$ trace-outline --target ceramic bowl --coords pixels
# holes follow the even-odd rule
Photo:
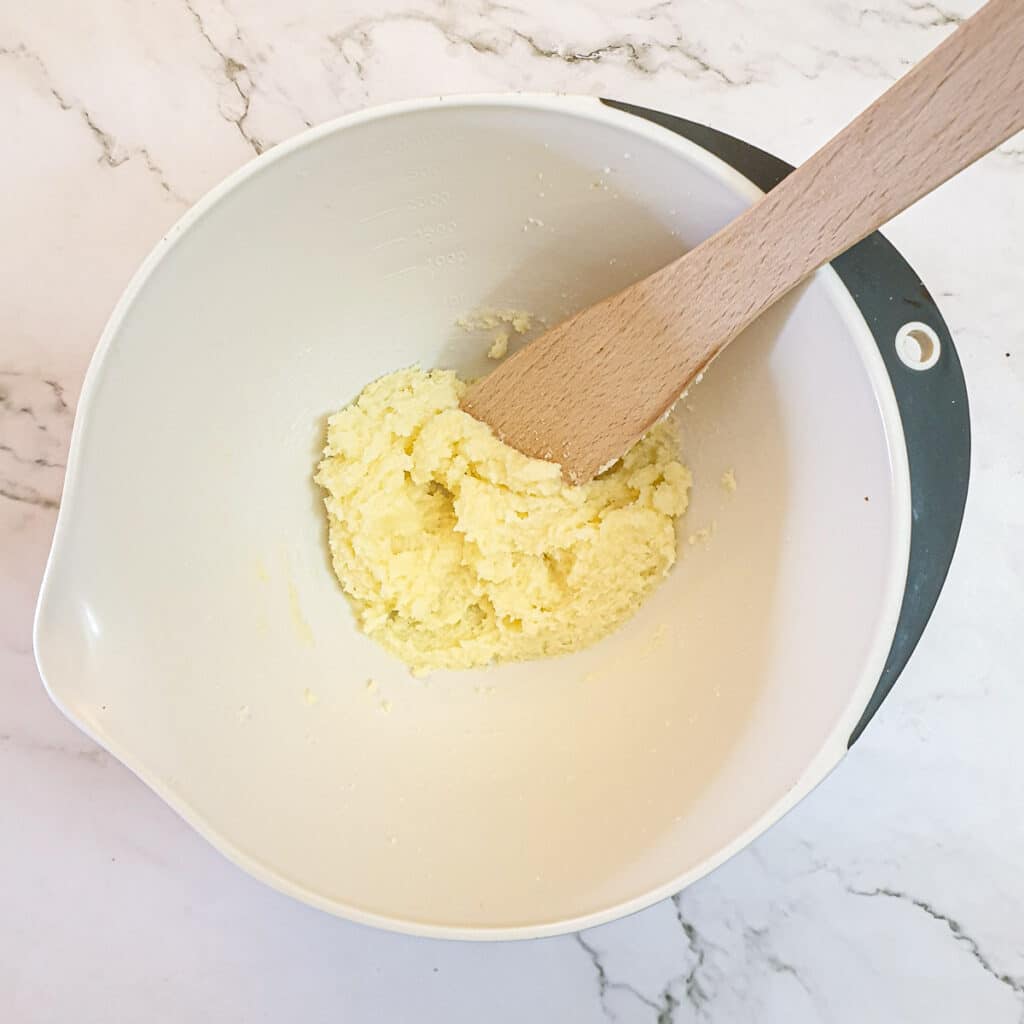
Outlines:
[[[458,318],[494,308],[525,310],[549,324],[659,267],[728,222],[786,172],[786,165],[743,143],[689,122],[594,99],[514,96],[408,102],[343,118],[285,143],[237,172],[197,205],[158,245],[129,286],[104,332],[82,390],[62,507],[37,611],[35,651],[49,694],[73,721],[133,770],[230,859],[280,890],[354,920],[421,934],[477,939],[557,934],[627,914],[683,888],[756,837],[824,777],[886,693],[921,632],[951,557],[966,491],[968,438],[966,398],[953,344],[925,289],[886,241],[874,235],[771,311],[726,351],[678,408],[682,450],[696,480],[674,571],[631,622],[594,647],[566,658],[416,678],[358,630],[329,565],[321,494],[311,480],[328,417],[376,377],[414,362],[478,375],[489,369],[487,332],[461,329]]]

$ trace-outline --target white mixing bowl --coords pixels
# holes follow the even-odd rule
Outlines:
[[[590,650],[560,659],[416,679],[359,631],[329,566],[321,496],[311,479],[329,413],[347,404],[369,380],[411,363],[485,373],[489,338],[456,327],[456,318],[483,309],[520,308],[551,323],[665,263],[724,224],[760,194],[748,178],[672,129],[590,98],[483,97],[402,104],[345,118],[296,138],[242,169],[194,208],[161,242],[133,281],[105,331],[84,386],[59,522],[38,608],[35,650],[50,694],[70,718],[132,769],[223,852],[259,878],[306,901],[356,920],[423,934],[480,938],[554,934],[631,912],[684,887],[748,842],[808,792],[842,756],[865,709],[883,697],[903,662],[886,664],[904,600],[912,529],[910,474],[899,406],[877,336],[835,270],[827,267],[729,349],[680,407],[683,451],[696,480],[676,568],[633,621]],[[942,340],[943,387],[962,387],[951,343],[929,304],[930,327]],[[955,541],[955,527],[924,591],[923,627]],[[733,494],[720,481],[730,469],[739,485]],[[892,281],[864,285],[892,296]]]

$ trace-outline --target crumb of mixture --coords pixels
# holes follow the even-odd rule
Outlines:
[[[493,342],[487,353],[488,357],[495,360],[500,360],[508,353],[509,333],[507,330],[501,330],[495,336]]]
[[[494,331],[488,353],[488,357],[496,360],[504,357],[508,351],[508,344],[511,337],[509,328],[518,335],[525,334],[539,323],[538,319],[528,312],[512,309],[501,309],[497,310],[479,310],[456,319],[456,325],[466,331]]]
[[[536,317],[526,311],[511,309],[501,309],[497,310],[481,310],[459,317],[456,321],[456,325],[466,331],[479,330],[487,330],[497,328],[503,325],[508,325],[518,334],[523,334],[530,330],[537,321]]]
[[[703,527],[691,533],[687,539],[687,543],[691,546],[707,543],[713,534],[714,528],[713,522],[710,526]]]
[[[669,571],[677,555],[676,520],[685,513],[692,476],[677,456],[675,435],[667,423],[657,425],[605,474],[579,487],[563,484],[558,465],[527,457],[499,441],[487,427],[458,408],[466,386],[453,372],[412,369],[395,372],[367,386],[354,404],[329,418],[327,445],[314,478],[324,490],[333,567],[364,631],[408,664],[416,674],[564,654],[592,644],[626,621]]]
[[[310,688],[306,688],[303,692],[303,701],[309,706],[313,706],[318,703],[319,698],[317,696]]]
[[[724,489],[733,494],[737,488],[737,483],[734,470],[730,469],[722,474],[721,480],[721,484]]]

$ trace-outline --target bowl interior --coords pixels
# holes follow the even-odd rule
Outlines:
[[[555,930],[574,920],[634,907],[701,873],[778,814],[833,763],[884,659],[906,568],[906,489],[888,389],[863,321],[830,270],[822,272],[733,345],[677,410],[684,450],[696,482],[676,569],[634,620],[605,642],[570,658],[416,679],[358,631],[329,566],[320,496],[311,479],[329,413],[347,404],[370,379],[413,362],[485,373],[489,337],[456,327],[457,317],[492,307],[527,310],[549,323],[653,270],[731,219],[757,193],[729,169],[668,132],[589,101],[490,101],[419,104],[321,130],[244,173],[190,217],[136,282],[113,322],[84,392],[67,491],[40,608],[36,647],[47,684],[60,705],[232,856],[271,882],[346,915],[424,931]],[[720,481],[728,469],[739,483],[733,494]]]

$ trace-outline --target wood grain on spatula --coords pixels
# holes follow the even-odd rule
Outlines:
[[[825,146],[736,220],[675,262],[563,322],[521,350],[468,391],[461,407],[491,426],[502,440],[529,455],[560,463],[566,481],[583,483],[621,455],[673,405],[697,374],[756,317],[814,271],[1024,127],[1024,0],[992,0]]]

